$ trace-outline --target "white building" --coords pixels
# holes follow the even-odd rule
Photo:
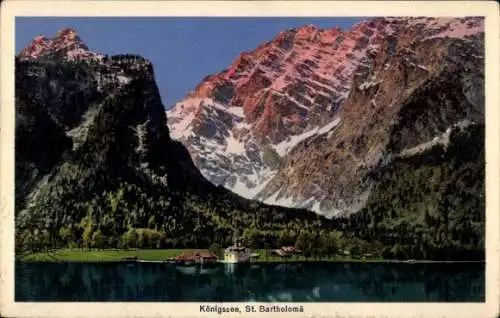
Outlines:
[[[224,255],[224,262],[227,263],[231,263],[248,262],[250,261],[252,256],[251,249],[246,247],[235,245],[230,247],[226,248]]]

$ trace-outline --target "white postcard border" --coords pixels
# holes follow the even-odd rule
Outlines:
[[[118,317],[133,316],[156,317],[223,317],[231,315],[200,312],[200,303],[147,303],[143,302],[97,303],[14,303],[14,199],[14,48],[15,16],[218,16],[295,16],[300,17],[361,16],[485,16],[486,70],[486,203],[487,207],[486,226],[486,300],[485,304],[455,303],[293,303],[304,307],[304,313],[266,313],[266,317],[370,317],[408,317],[493,317],[498,315],[500,294],[499,265],[499,219],[500,159],[499,82],[499,6],[493,1],[194,1],[8,1],[1,2],[1,29],[0,45],[1,49],[0,130],[0,194],[1,217],[0,222],[0,316],[9,317]],[[241,314],[246,316],[263,317],[262,312]],[[249,303],[234,303],[242,308]],[[256,307],[261,303],[253,303]]]

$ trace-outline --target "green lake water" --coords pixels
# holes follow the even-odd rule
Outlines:
[[[162,263],[87,263],[65,262],[56,263],[44,262],[15,262],[15,301],[149,301],[182,302],[237,301],[278,302],[485,302],[485,263],[372,263],[330,262],[276,263],[242,264],[216,264],[211,267],[195,266],[186,267]]]

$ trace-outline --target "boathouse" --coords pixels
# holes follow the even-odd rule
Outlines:
[[[191,251],[189,252],[183,252],[174,259],[178,262],[187,263],[213,263],[217,262],[217,257],[214,253],[207,251]]]

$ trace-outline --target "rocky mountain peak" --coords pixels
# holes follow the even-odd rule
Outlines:
[[[319,32],[319,28],[316,26],[312,24],[308,24],[297,29],[296,34],[296,40],[300,41],[301,40],[312,40],[317,33]]]
[[[36,37],[35,37],[33,41],[33,42],[38,43],[43,43],[48,41],[48,40],[44,35],[40,35]]]
[[[77,36],[77,32],[74,29],[67,27],[59,30],[56,34],[57,37],[73,36],[73,37]]]
[[[23,49],[19,55],[20,60],[35,59],[50,55],[56,55],[62,58],[70,60],[76,59],[95,58],[103,56],[89,50],[88,46],[83,42],[75,30],[71,28],[62,28],[57,32],[55,36],[49,39],[43,35],[40,35],[34,38],[32,42],[24,49]]]

